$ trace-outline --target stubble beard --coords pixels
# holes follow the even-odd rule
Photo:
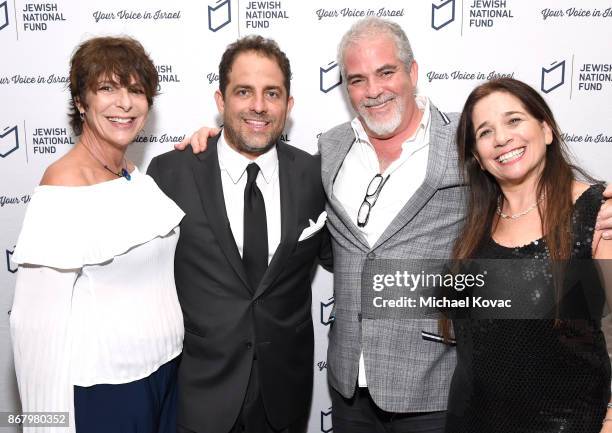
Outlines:
[[[370,131],[379,136],[387,136],[395,132],[402,122],[402,119],[405,111],[403,98],[395,94],[391,102],[393,105],[393,111],[389,119],[385,120],[378,120],[369,114],[367,106],[368,102],[360,102],[358,112],[361,117]],[[388,98],[390,95],[383,95],[376,99]],[[370,100],[370,104],[378,101],[376,100]]]
[[[226,136],[228,142],[234,145],[238,151],[246,153],[255,156],[261,155],[269,151],[276,143],[282,134],[282,130],[277,133],[273,130],[269,135],[267,142],[264,146],[252,146],[246,139],[245,135],[233,128],[232,123],[225,120],[224,123],[224,129]],[[243,121],[242,117],[239,121]]]

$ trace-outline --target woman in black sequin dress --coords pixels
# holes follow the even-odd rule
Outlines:
[[[510,276],[506,285],[520,293],[519,297],[535,305],[552,299],[554,315],[540,319],[453,319],[458,359],[450,390],[446,433],[539,433],[560,432],[583,433],[612,432],[612,410],[607,414],[607,404],[610,399],[610,363],[600,325],[600,315],[594,314],[574,296],[559,296],[555,290],[547,294],[538,282],[550,277],[549,268],[537,265],[538,258],[556,261],[612,257],[612,243],[600,241],[594,229],[596,216],[602,202],[603,186],[578,182],[574,175],[576,168],[570,165],[560,133],[549,107],[535,90],[523,83],[512,79],[500,79],[485,83],[474,90],[467,100],[460,121],[457,138],[459,153],[471,190],[466,225],[453,251],[455,259],[527,259],[525,269]],[[596,273],[590,283],[578,287],[578,291],[597,301],[595,307],[603,312],[604,292]],[[585,317],[565,320],[558,315],[569,308]],[[571,262],[564,271],[566,276],[573,272]],[[448,336],[449,322],[443,321],[442,325]]]

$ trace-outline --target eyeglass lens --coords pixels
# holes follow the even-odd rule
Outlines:
[[[370,196],[375,195],[383,179],[382,175],[378,174],[376,174],[368,186],[366,194],[368,196]]]

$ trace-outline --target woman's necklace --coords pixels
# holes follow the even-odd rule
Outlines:
[[[539,199],[532,205],[527,209],[523,211],[516,214],[508,215],[502,212],[501,207],[502,201],[502,197],[498,195],[497,204],[497,209],[496,211],[499,216],[504,219],[517,219],[527,214],[537,207],[542,200],[544,199],[544,195],[541,195]]]
[[[109,168],[108,165],[103,163],[89,148],[84,142],[83,145],[94,159],[103,166],[103,168],[116,176],[120,178],[122,177],[129,181],[131,180],[131,176],[127,168],[127,162],[124,156],[124,161],[124,165],[119,172],[117,172]]]

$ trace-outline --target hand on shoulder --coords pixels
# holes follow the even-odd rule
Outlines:
[[[593,235],[592,248],[592,253],[594,258],[612,258],[612,242],[601,242],[606,238],[602,238],[602,234],[601,230],[596,230]],[[592,186],[588,184],[583,182],[578,181],[574,181],[572,185],[572,201],[575,203],[578,199],[585,191]]]
[[[175,150],[184,151],[190,144],[193,154],[198,154],[207,150],[208,144],[207,145],[208,138],[214,137],[215,135],[219,134],[221,130],[218,128],[214,128],[202,127],[179,143],[176,143],[174,146]]]
[[[603,194],[606,201],[602,206],[598,215],[596,229],[598,230],[595,232],[601,234],[602,239],[608,240],[612,240],[612,185],[608,185],[606,189]]]
[[[610,237],[601,236],[605,233],[600,229],[594,231],[592,246],[593,257],[597,259],[612,259],[612,242],[606,241]],[[578,181],[574,181],[572,188],[572,196],[574,203],[591,185]],[[597,222],[600,224],[602,219],[601,220],[602,213],[606,207],[610,206],[610,199],[608,199],[602,206],[599,213]],[[609,220],[606,225],[602,228],[607,229],[611,223]]]
[[[593,258],[598,259],[612,259],[612,242],[602,237],[601,231],[595,231],[593,238],[592,246],[593,250]]]

